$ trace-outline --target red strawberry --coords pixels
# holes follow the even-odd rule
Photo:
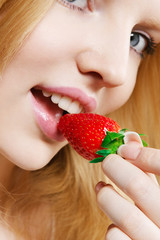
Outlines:
[[[70,144],[80,155],[88,160],[94,160],[91,162],[98,162],[103,160],[107,155],[111,153],[115,153],[120,145],[123,144],[124,132],[127,130],[121,130],[119,125],[113,120],[97,114],[87,113],[82,113],[78,114],[67,114],[63,116],[60,120],[59,125],[59,129],[63,134]]]

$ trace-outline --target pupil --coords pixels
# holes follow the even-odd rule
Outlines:
[[[139,42],[139,34],[135,33],[132,33],[131,36],[130,40],[131,38],[131,44],[132,46],[136,46]]]

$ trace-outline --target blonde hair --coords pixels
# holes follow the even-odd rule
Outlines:
[[[82,159],[72,150],[67,146],[58,153],[47,166],[40,170],[32,172],[25,171],[16,167],[11,177],[12,181],[9,186],[8,191],[4,191],[4,195],[2,199],[1,208],[3,219],[10,227],[16,233],[17,239],[22,237],[25,239],[50,240],[54,238],[57,240],[67,239],[65,240],[78,240],[87,239],[98,240],[103,239],[107,228],[110,222],[98,208],[96,204],[96,198],[94,188],[97,182],[104,179],[100,164],[93,165]],[[140,69],[136,87],[132,96],[126,105],[110,116],[120,123],[121,127],[126,127],[130,129],[143,132],[147,134],[151,140],[150,145],[158,147],[158,140],[159,136],[155,135],[158,131],[158,120],[159,110],[158,106],[159,100],[159,94],[155,94],[159,87],[159,72],[158,67],[160,54],[158,49],[157,54],[147,57]],[[1,58],[0,71],[3,70],[21,46],[27,37],[53,3],[53,0],[0,0],[0,8],[0,54]]]
[[[0,7],[1,5],[0,14],[0,43],[1,49],[0,48],[1,63],[0,68],[1,72],[2,70],[11,59],[15,53],[20,47],[23,43],[25,39],[44,15],[45,13],[53,3],[53,0],[45,0],[47,1],[39,0],[40,1],[29,0],[25,1],[21,0],[14,1],[16,0],[0,0]]]

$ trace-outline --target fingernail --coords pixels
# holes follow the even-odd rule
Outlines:
[[[102,181],[101,181],[98,183],[97,184],[95,188],[96,193],[97,193],[104,187],[108,185],[104,182]]]
[[[138,133],[129,131],[124,134],[125,135],[124,139],[124,143],[126,144],[132,141],[133,141],[137,142],[143,146],[141,138]]]
[[[129,142],[126,144],[120,146],[117,152],[120,156],[126,159],[131,160],[136,160],[138,156],[139,155],[142,148],[141,144],[137,142],[132,141],[134,142]]]

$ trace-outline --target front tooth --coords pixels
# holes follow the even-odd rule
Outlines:
[[[59,102],[58,105],[61,109],[68,111],[68,109],[72,102],[71,98],[67,97],[62,97]]]
[[[80,113],[82,111],[82,107],[78,101],[73,101],[69,106],[67,110],[69,113]]]
[[[58,104],[62,96],[60,94],[54,93],[53,95],[52,93],[51,100],[52,102],[56,104]]]
[[[54,93],[53,95],[52,93],[51,100],[52,102],[56,104],[58,104],[59,107],[64,110],[70,113],[78,113],[83,112],[83,108],[81,104],[77,101],[74,101],[70,98],[65,96],[59,95],[61,94]]]
[[[45,97],[50,97],[52,94],[48,92],[43,90],[42,92]]]

